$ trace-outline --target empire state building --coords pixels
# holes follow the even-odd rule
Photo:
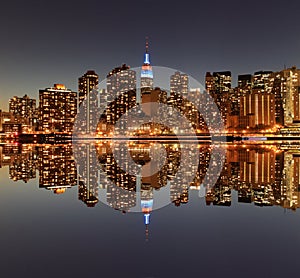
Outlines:
[[[153,74],[152,67],[150,63],[150,59],[149,48],[148,37],[146,40],[146,48],[144,56],[144,61],[141,72],[141,92],[150,91],[152,88],[153,90]]]

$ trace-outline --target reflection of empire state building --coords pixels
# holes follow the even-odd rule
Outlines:
[[[149,230],[150,218],[150,214],[153,208],[153,189],[150,184],[143,182],[142,173],[140,172],[136,177],[136,190],[140,192],[140,203],[142,211],[144,215],[144,222],[146,229],[146,240],[148,240]],[[142,171],[142,169],[139,170]]]
[[[142,211],[144,215],[144,223],[146,227],[146,239],[148,239],[149,230],[148,227],[150,223],[150,214],[152,210],[153,206],[153,191],[150,189],[146,190],[141,190],[141,203]]]
[[[148,39],[146,39],[146,50],[144,56],[144,61],[141,72],[141,83],[140,85],[141,89],[141,93],[153,89],[153,74],[152,67],[150,63],[150,55],[148,49],[149,51],[149,46]]]

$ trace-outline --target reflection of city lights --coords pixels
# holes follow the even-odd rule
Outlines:
[[[295,210],[300,206],[297,186],[300,180],[294,176],[300,164],[298,143],[293,142],[288,144],[274,145],[233,144],[227,146],[227,161],[224,168],[230,166],[232,171],[221,174],[222,183],[218,184],[206,193],[207,203],[212,202],[216,205],[226,204],[230,203],[231,197],[230,190],[237,190],[240,197],[246,198],[250,193],[251,201],[258,205],[278,205]],[[89,188],[86,183],[79,185],[76,179],[76,169],[71,151],[71,146],[67,145],[56,146],[44,144],[38,145],[15,145],[10,143],[2,147],[2,165],[9,165],[10,178],[15,181],[22,180],[26,181],[36,177],[32,170],[40,172],[40,187],[47,189],[56,194],[62,194],[73,185],[77,184],[80,191],[79,198],[92,208],[98,201],[95,188]],[[101,154],[106,157],[105,164],[111,170],[116,166],[114,161],[109,159],[109,142],[98,140],[96,147],[102,147],[107,150]],[[134,141],[130,143],[132,150],[138,155],[150,150],[151,142],[141,143]],[[190,190],[199,190],[203,174],[207,166],[206,164],[200,165],[196,181],[190,185]],[[177,163],[176,159],[172,159],[167,162],[168,172],[163,173],[172,180]],[[209,161],[207,154],[210,146],[198,144],[200,155],[204,158],[200,162]],[[177,153],[176,148],[184,148],[184,145],[163,143],[164,148],[174,151],[173,155]],[[124,175],[119,175],[119,186],[126,186],[126,180]],[[185,192],[180,198],[176,195],[179,201],[184,204],[189,201]],[[277,197],[272,194],[275,189],[284,192]],[[152,211],[149,206],[143,210],[146,215]],[[286,152],[282,149],[288,146],[290,149]],[[118,172],[110,172],[114,174],[118,176]],[[85,143],[80,146],[86,147]],[[144,189],[147,194],[148,189]]]

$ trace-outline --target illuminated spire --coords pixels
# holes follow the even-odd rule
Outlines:
[[[142,67],[141,76],[141,88],[144,89],[142,88],[152,89],[153,87],[153,74],[152,67],[150,61],[149,44],[149,40],[147,36],[146,38],[145,45],[144,62]]]
[[[152,210],[153,206],[153,192],[150,190],[141,190],[141,203],[142,211],[144,215],[145,232],[146,236],[146,241],[148,241],[149,231],[150,218],[150,214]]]
[[[149,46],[149,39],[150,38],[146,37],[145,48],[144,61],[144,65],[150,65],[150,61]]]
[[[146,213],[145,215],[144,213],[144,217],[145,231],[145,238],[147,242],[149,238],[149,231],[150,217],[150,213]]]
[[[149,39],[150,38],[146,37],[146,53],[148,53],[149,45]]]
[[[145,239],[148,243],[149,239],[149,226],[147,223],[145,230]]]

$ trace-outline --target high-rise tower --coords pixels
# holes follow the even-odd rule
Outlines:
[[[107,85],[107,101],[109,105],[106,109],[107,120],[107,124],[114,126],[119,119],[130,109],[135,106],[136,102],[136,72],[130,69],[130,67],[125,64],[121,66],[116,68],[109,72],[106,79]],[[126,122],[121,126],[125,129]]]
[[[36,105],[36,100],[30,98],[26,95],[23,96],[25,97],[19,97],[15,96],[9,100],[9,112],[12,113],[15,118],[15,122],[19,124],[22,124],[22,131],[26,133],[33,131],[37,126],[37,121],[38,115]]]
[[[72,91],[68,89],[62,84],[54,84],[54,87],[44,89],[39,91],[39,130],[47,133],[56,132],[72,132],[75,118],[77,111],[77,93]]]
[[[149,45],[148,38],[146,38],[146,48],[144,56],[144,61],[141,72],[141,93],[151,90],[153,87],[153,74],[152,67],[150,61]]]
[[[98,75],[93,70],[89,70],[82,76],[78,78],[78,110],[81,106],[80,110],[82,114],[81,118],[80,131],[84,132],[88,134],[93,130],[93,126],[96,124],[94,115],[97,115],[95,110],[98,105],[97,101],[98,101],[97,93],[96,89],[98,84]],[[84,112],[84,117],[83,115]]]
[[[94,73],[96,72],[92,70],[88,70],[84,75],[78,78],[78,101],[80,106],[82,102],[83,102],[85,98],[87,98],[92,90],[95,89],[98,84],[98,74]]]
[[[149,230],[150,218],[150,214],[152,210],[153,206],[153,192],[151,189],[147,188],[148,189],[141,189],[141,203],[142,211],[144,215],[144,221],[145,227],[146,239],[148,242]]]
[[[179,73],[181,72],[177,71],[170,77],[170,92],[178,94],[182,96],[186,96],[188,94],[189,88],[189,79],[187,74]]]

